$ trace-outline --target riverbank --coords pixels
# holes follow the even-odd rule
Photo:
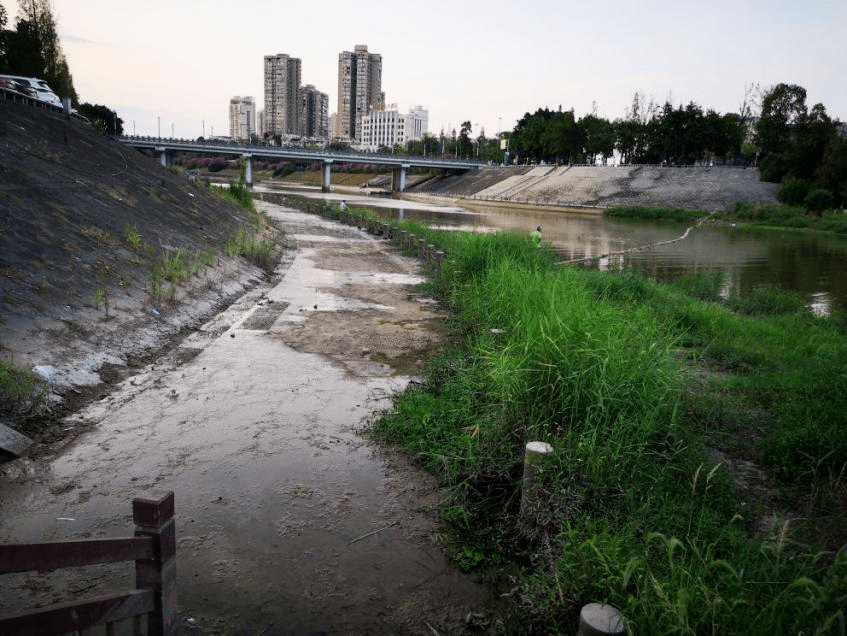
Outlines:
[[[462,543],[456,557],[465,568],[480,568],[495,578],[507,563],[520,572],[511,579],[512,633],[570,633],[581,604],[601,600],[621,607],[635,633],[737,633],[764,634],[827,631],[838,622],[847,598],[841,582],[847,574],[845,465],[847,461],[847,367],[847,333],[841,317],[816,318],[792,295],[766,290],[747,299],[721,300],[719,281],[708,275],[687,277],[665,287],[627,274],[606,274],[556,266],[546,250],[533,249],[524,236],[456,234],[405,223],[399,225],[447,253],[442,268],[433,271],[430,291],[450,304],[460,348],[446,350],[428,364],[423,382],[408,389],[370,430],[376,437],[398,445],[437,476],[454,496],[441,511]],[[535,499],[522,506],[523,445],[530,441],[548,442],[556,451],[533,488]]]
[[[250,210],[175,171],[163,170],[157,160],[117,144],[77,120],[20,105],[6,104],[0,126],[0,143],[5,157],[0,168],[0,356],[0,418],[37,441],[60,442],[75,433],[60,422],[62,415],[106,392],[132,370],[269,276],[264,248],[275,245],[280,235]]]

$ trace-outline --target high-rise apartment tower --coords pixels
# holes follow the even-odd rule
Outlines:
[[[261,132],[273,135],[299,135],[300,117],[300,104],[301,60],[284,54],[280,54],[273,56],[264,56],[264,95],[265,129]]]
[[[255,130],[255,102],[253,97],[242,97],[236,96],[231,99],[229,112],[230,118],[230,138],[236,141],[251,141],[251,137]]]
[[[329,96],[319,91],[312,85],[307,85],[301,89],[301,102],[300,111],[301,123],[300,127],[301,135],[308,137],[315,137],[326,138],[328,134],[328,106]]]
[[[384,103],[384,94],[381,87],[382,75],[382,63],[381,54],[369,53],[366,45],[356,45],[353,52],[346,51],[339,53],[338,72],[338,98],[337,117],[335,135],[340,137],[356,140],[358,123],[363,115],[367,115],[371,106],[380,103]]]

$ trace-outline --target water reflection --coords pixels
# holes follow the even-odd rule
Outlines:
[[[692,230],[684,240],[673,242],[685,233],[688,224],[605,218],[595,211],[576,209],[563,211],[512,209],[474,205],[472,210],[451,203],[443,205],[382,197],[352,196],[348,194],[324,193],[312,188],[311,195],[334,201],[344,198],[352,208],[368,208],[388,219],[412,220],[446,229],[479,232],[504,231],[528,233],[537,226],[542,226],[544,241],[552,244],[563,261],[586,261],[585,265],[609,271],[635,269],[652,278],[664,282],[695,272],[705,272],[719,276],[724,295],[742,295],[764,285],[771,285],[800,294],[815,312],[824,314],[836,308],[847,309],[847,238],[789,231],[747,229],[707,223]],[[309,192],[300,188],[297,194]]]

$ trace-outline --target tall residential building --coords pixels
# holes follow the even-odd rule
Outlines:
[[[230,101],[229,115],[230,119],[230,138],[236,141],[250,141],[253,133],[255,133],[255,102],[253,97],[243,97],[235,96]]]
[[[329,136],[328,125],[328,106],[329,96],[319,91],[312,85],[307,85],[301,89],[300,112],[301,121],[300,134],[306,137],[316,137],[325,138]]]
[[[264,56],[264,91],[265,133],[272,135],[298,135],[300,122],[300,104],[301,60],[284,54],[280,54],[273,56]]]
[[[428,111],[421,106],[411,108],[409,112],[404,114],[400,112],[396,104],[385,106],[381,105],[371,106],[370,112],[361,119],[360,134],[356,144],[363,150],[377,150],[383,147],[392,148],[396,145],[404,146],[408,142],[422,139],[428,128]]]
[[[356,45],[353,52],[346,51],[339,53],[338,70],[338,116],[335,133],[336,136],[353,140],[357,139],[357,127],[362,116],[367,115],[371,106],[380,103],[384,103],[384,94],[382,90],[382,55],[369,53],[366,45]]]

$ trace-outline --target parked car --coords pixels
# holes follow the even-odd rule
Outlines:
[[[10,77],[4,76],[0,76],[0,89],[4,89],[33,98],[37,98],[37,92],[28,85],[23,85]]]
[[[41,79],[7,75],[2,77],[7,80],[11,80],[15,82],[19,85],[29,90],[19,91],[58,107],[62,107],[62,102],[45,81]]]

